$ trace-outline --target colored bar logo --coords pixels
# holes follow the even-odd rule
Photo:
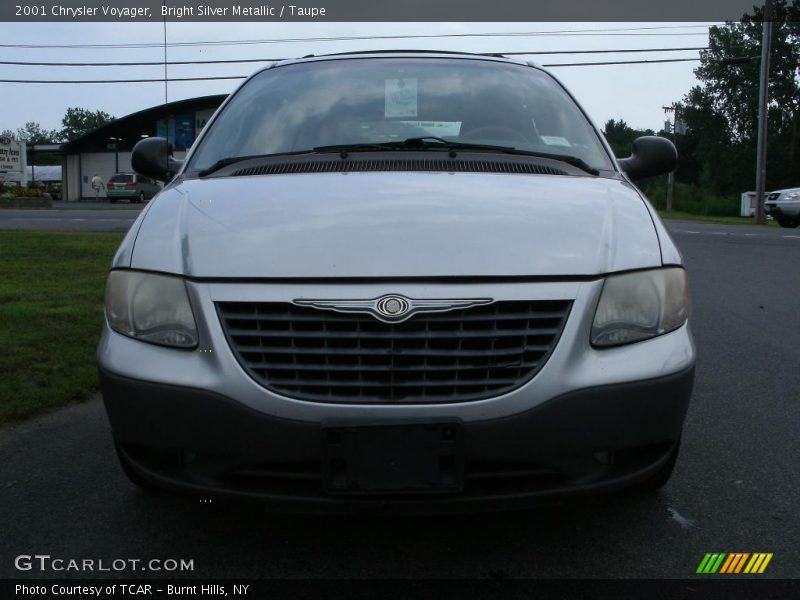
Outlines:
[[[696,571],[697,574],[738,574],[742,573],[747,574],[759,574],[764,573],[773,556],[773,553],[706,553]]]

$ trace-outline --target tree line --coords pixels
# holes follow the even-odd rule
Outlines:
[[[678,118],[688,127],[685,135],[675,136],[680,161],[675,173],[677,209],[708,214],[737,214],[741,194],[755,188],[759,78],[763,15],[763,8],[755,7],[752,14],[745,14],[740,21],[709,28],[709,50],[702,52],[700,65],[694,72],[699,82],[676,103]],[[773,7],[773,23],[768,112],[769,116],[766,188],[770,190],[800,186],[800,0],[776,0]],[[621,120],[609,120],[605,126],[605,135],[618,157],[628,156],[633,139],[641,135],[653,135],[654,131],[633,129]],[[639,183],[657,205],[663,205],[665,178]],[[671,133],[661,130],[658,134],[672,137]]]
[[[76,107],[69,107],[66,111],[62,121],[62,128],[50,130],[42,128],[38,122],[27,122],[24,127],[18,129],[14,132],[8,129],[3,131],[2,135],[26,142],[30,145],[37,144],[47,144],[71,141],[97,128],[107,124],[116,119],[110,114],[101,110],[92,110]]]

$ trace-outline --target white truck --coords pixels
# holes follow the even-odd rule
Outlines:
[[[800,188],[793,188],[789,189],[779,190],[770,193],[765,202],[765,212],[776,220],[781,227],[796,228],[800,225]]]

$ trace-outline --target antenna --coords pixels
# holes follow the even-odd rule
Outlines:
[[[162,11],[163,33],[163,56],[164,78],[164,112],[165,134],[167,142],[165,149],[166,154],[165,159],[165,164],[169,165],[169,120],[168,97],[168,77],[167,36],[166,5],[166,0],[162,0],[162,7],[165,7]]]

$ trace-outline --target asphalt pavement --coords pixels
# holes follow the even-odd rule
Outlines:
[[[53,209],[0,209],[0,230],[76,231],[93,231],[124,232],[128,230],[141,211],[143,205],[125,203],[93,202],[53,202]]]
[[[800,577],[800,511],[800,302],[800,230],[671,222],[668,226],[685,257],[692,289],[692,324],[699,353],[695,392],[686,423],[683,445],[675,474],[663,491],[648,497],[611,496],[518,513],[444,517],[361,518],[270,515],[257,506],[213,504],[163,493],[145,493],[127,482],[116,463],[107,422],[98,398],[0,430],[0,577],[81,575],[16,571],[12,562],[18,554],[44,554],[65,558],[185,558],[194,559],[194,571],[183,575],[203,577],[358,578],[387,577],[499,578],[506,577],[691,577],[706,552],[769,552],[775,554],[764,577]],[[159,573],[132,573],[145,578]]]

